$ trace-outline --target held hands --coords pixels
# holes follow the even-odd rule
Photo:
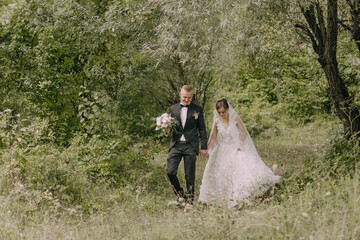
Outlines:
[[[200,155],[202,156],[206,156],[208,154],[208,150],[200,150]]]

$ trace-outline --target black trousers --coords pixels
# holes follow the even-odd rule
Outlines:
[[[177,196],[185,198],[189,201],[193,201],[194,197],[195,174],[196,166],[196,152],[189,143],[183,143],[177,142],[171,149],[168,156],[167,163],[167,167],[166,171],[170,181],[173,187],[174,192]],[[179,181],[177,177],[177,170],[182,158],[184,159],[184,165],[187,193],[186,196],[183,189],[180,185]]]

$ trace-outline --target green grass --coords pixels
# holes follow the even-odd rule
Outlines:
[[[255,144],[265,163],[270,167],[275,163],[279,165],[278,173],[288,177],[288,183],[280,185],[273,199],[265,202],[260,199],[255,200],[253,204],[244,206],[241,210],[231,210],[224,208],[195,204],[193,210],[185,212],[180,208],[167,205],[168,201],[174,200],[170,185],[166,185],[165,167],[166,157],[166,145],[161,152],[154,154],[153,164],[164,166],[164,173],[157,176],[160,185],[169,186],[155,191],[145,187],[129,188],[98,192],[97,198],[103,199],[104,204],[100,209],[91,214],[83,214],[77,209],[40,210],[29,215],[14,210],[12,199],[1,195],[0,204],[0,239],[360,239],[360,177],[358,173],[351,178],[346,176],[331,180],[321,178],[305,184],[299,192],[298,182],[292,181],[303,170],[321,157],[330,139],[333,127],[330,122],[317,122],[303,127],[283,127],[280,135],[265,139],[254,139]],[[197,197],[202,175],[207,159],[206,157],[200,157],[197,164],[196,193]],[[183,181],[183,169],[181,164],[179,171],[179,177]]]

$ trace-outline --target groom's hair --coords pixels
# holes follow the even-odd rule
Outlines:
[[[184,92],[189,92],[193,91],[193,88],[189,85],[183,85],[182,88],[182,90],[186,91]]]

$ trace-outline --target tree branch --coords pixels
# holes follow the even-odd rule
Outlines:
[[[319,34],[321,34],[321,39],[325,40],[326,38],[327,33],[326,31],[325,22],[323,17],[323,13],[319,2],[317,1],[315,4],[317,16],[318,22]]]
[[[176,56],[175,59],[177,66],[177,68],[179,72],[179,78],[182,83],[182,85],[185,85],[186,84],[184,72],[184,69],[180,60],[180,57],[178,56]]]
[[[350,13],[352,20],[352,26],[345,29],[351,32],[353,38],[357,46],[359,51],[360,51],[360,1],[356,0],[353,1],[353,2],[350,0],[346,0],[346,1],[350,8]]]
[[[352,30],[350,26],[345,24],[345,22],[349,22],[351,20],[339,20],[339,24],[345,29],[348,31],[352,32]]]
[[[327,26],[328,32],[326,40],[327,42],[329,57],[331,58],[330,62],[336,61],[337,41],[338,30],[337,24],[338,26],[337,7],[337,0],[328,0],[328,5],[327,10],[328,8],[327,21]]]
[[[314,36],[310,30],[308,28],[301,24],[295,24],[295,28],[301,29],[304,33],[305,35],[309,37],[314,49],[316,52],[317,54],[318,52],[318,45],[316,40]],[[301,38],[302,37],[308,41],[309,41],[305,36],[300,33]]]

